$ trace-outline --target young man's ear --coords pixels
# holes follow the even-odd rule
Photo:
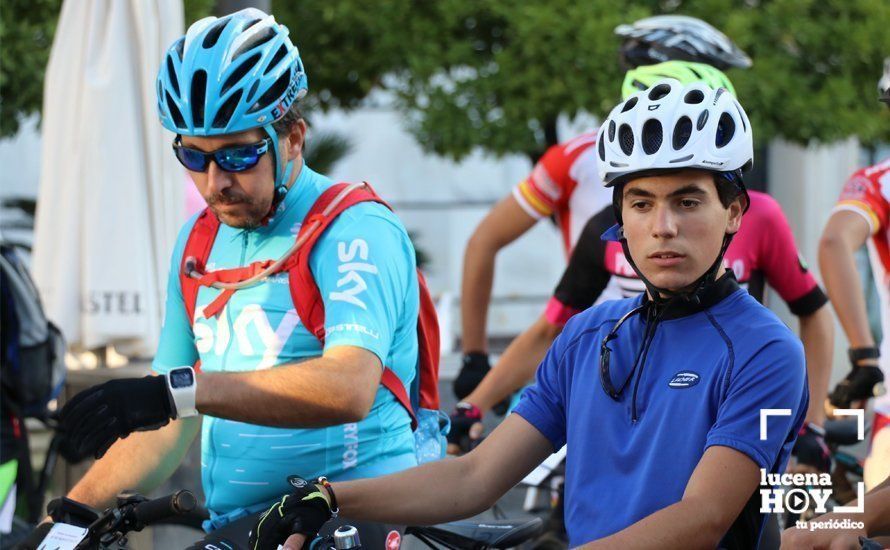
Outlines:
[[[743,215],[748,205],[748,198],[747,194],[743,192],[738,195],[730,204],[728,208],[729,212],[729,221],[726,232],[728,234],[736,234],[740,229]]]

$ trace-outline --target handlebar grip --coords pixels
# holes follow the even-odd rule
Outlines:
[[[191,491],[181,490],[173,494],[140,503],[135,506],[133,510],[133,515],[138,523],[144,526],[156,523],[171,516],[185,514],[192,511],[197,506],[197,500]]]

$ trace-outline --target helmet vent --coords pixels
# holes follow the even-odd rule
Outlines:
[[[648,96],[651,101],[657,101],[663,98],[669,94],[671,90],[671,86],[668,84],[661,84],[656,86],[650,90]]]
[[[177,128],[185,128],[186,126],[184,119],[180,111],[176,105],[174,101],[169,92],[166,92],[166,105],[176,127]]]
[[[215,128],[225,128],[229,122],[242,97],[243,91],[239,89],[226,100],[220,108],[214,118],[212,126]]]
[[[686,145],[691,135],[692,129],[692,123],[689,117],[683,116],[678,121],[674,129],[672,140],[672,143],[674,150],[680,150]]]
[[[208,49],[213,48],[216,44],[222,32],[231,19],[231,16],[219,20],[206,34],[202,43],[203,48]]]
[[[598,148],[599,156],[601,161],[605,161],[605,140],[601,139],[600,139],[598,144]]]
[[[269,63],[266,68],[264,74],[267,74],[276,67],[279,63],[287,54],[287,47],[283,44],[282,44]]]
[[[735,130],[735,123],[732,118],[728,113],[724,112],[721,115],[719,120],[715,137],[715,145],[719,148],[721,148],[728,144],[733,138]]]
[[[177,55],[180,62],[183,58],[185,38],[183,37],[174,43],[173,48]]]
[[[192,113],[192,122],[195,127],[199,128],[204,126],[205,99],[206,93],[207,73],[203,70],[197,70],[193,75],[192,79],[190,101]]]
[[[642,134],[642,146],[645,153],[651,155],[657,152],[661,147],[663,140],[663,131],[661,123],[656,119],[650,119],[644,124]]]
[[[684,102],[687,104],[701,104],[704,100],[704,93],[700,90],[691,90],[684,96]]]
[[[747,131],[747,126],[745,121],[745,117],[742,112],[737,102],[736,104],[736,110],[738,111],[740,120],[741,120],[743,127],[743,131]]]
[[[622,108],[621,113],[626,112],[633,108],[637,103],[638,101],[638,97],[631,97],[631,98],[627,100]]]
[[[634,139],[633,132],[628,124],[623,124],[619,127],[618,134],[619,144],[625,155],[631,155],[634,147]]]
[[[254,80],[254,81],[248,94],[246,98],[247,103],[248,102],[252,102],[255,96],[259,86],[259,80]]]
[[[260,18],[256,18],[249,23],[245,26],[243,27],[242,32],[246,31],[248,29],[263,20]]]
[[[180,92],[178,80],[171,55],[168,55],[166,60],[167,70],[167,74],[174,92],[178,97],[181,93]]]
[[[615,120],[610,120],[609,126],[608,127],[608,131],[609,141],[614,141],[614,138],[616,129],[616,125],[614,121]]]
[[[698,118],[696,125],[696,128],[699,132],[703,129],[709,117],[708,109],[704,109],[701,113]]]
[[[224,95],[248,73],[256,64],[262,55],[259,52],[245,59],[232,73],[226,80],[223,85],[221,90],[221,94]]]
[[[252,107],[250,112],[254,112],[273,105],[281,99],[288,87],[291,77],[291,71],[287,71],[279,77],[276,81],[257,101]]]
[[[234,53],[232,57],[233,61],[238,59],[239,56],[248,51],[257,48],[266,43],[276,36],[277,34],[275,30],[271,28],[267,28],[267,29],[259,33],[251,39],[242,44]]]

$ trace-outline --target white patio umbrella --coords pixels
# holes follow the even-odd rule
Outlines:
[[[69,342],[89,349],[112,344],[125,353],[144,356],[153,354],[157,345],[171,252],[184,211],[183,172],[169,149],[173,135],[163,130],[156,117],[155,78],[166,48],[183,33],[183,0],[65,0],[56,32],[45,81],[42,129],[43,143],[34,248],[33,272],[49,317],[59,325]]]

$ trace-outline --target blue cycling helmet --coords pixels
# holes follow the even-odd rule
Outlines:
[[[288,37],[290,31],[271,16],[256,8],[248,8],[220,18],[207,17],[192,24],[185,35],[171,45],[160,68],[157,81],[157,93],[159,117],[163,126],[179,135],[198,136],[212,136],[235,133],[262,127],[275,145],[279,139],[272,124],[285,116],[294,102],[304,97],[308,90],[307,78],[298,50]],[[285,196],[293,165],[290,161],[283,171],[276,146],[271,148],[275,172],[275,197],[273,211]]]
[[[178,134],[194,136],[212,136],[239,132],[268,125],[284,116],[294,101],[304,96],[308,90],[306,74],[297,49],[288,38],[289,30],[275,21],[274,17],[254,8],[248,8],[221,18],[207,17],[196,22],[168,50],[159,72],[157,86],[159,116],[164,127]]]

